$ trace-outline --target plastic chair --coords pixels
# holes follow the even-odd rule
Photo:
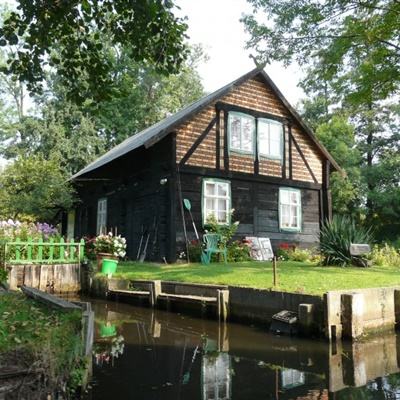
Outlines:
[[[223,254],[224,258],[224,262],[227,263],[227,250],[225,246],[222,249],[220,246],[221,236],[218,234],[203,234],[203,240],[205,244],[205,248],[201,256],[201,262],[204,264],[210,264],[212,254]]]

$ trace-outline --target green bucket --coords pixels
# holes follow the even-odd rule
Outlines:
[[[102,260],[102,273],[107,274],[112,274],[116,272],[117,268],[118,260],[106,259],[106,258]]]
[[[116,326],[113,324],[109,325],[111,324],[104,325],[106,324],[102,324],[100,327],[100,335],[102,338],[114,336],[117,334],[116,330]]]

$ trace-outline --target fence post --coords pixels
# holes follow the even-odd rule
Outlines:
[[[76,251],[74,239],[71,239],[69,242],[69,258],[70,262],[73,262],[75,258],[75,249]]]
[[[59,254],[59,259],[60,261],[64,261],[65,257],[64,250],[64,239],[62,238],[60,239]]]
[[[20,238],[17,237],[15,241],[16,245],[15,246],[15,260],[18,261],[20,260],[21,256],[20,242]]]
[[[79,262],[83,261],[84,257],[85,249],[85,243],[84,239],[81,239],[79,243],[78,260]]]
[[[54,240],[52,237],[49,241],[49,255],[48,259],[49,261],[53,261],[54,255]]]
[[[33,242],[32,238],[28,237],[27,242],[27,260],[30,261],[32,260],[32,242]]]
[[[38,241],[38,250],[37,261],[42,262],[43,258],[43,240],[41,237]]]

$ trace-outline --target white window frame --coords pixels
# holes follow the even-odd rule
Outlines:
[[[98,235],[107,233],[107,198],[99,198],[97,204],[97,226],[96,231]]]
[[[279,188],[279,224],[280,230],[284,231],[301,232],[302,222],[302,213],[301,192],[299,189],[289,188]],[[284,205],[288,206],[289,214],[289,221],[291,221],[293,216],[292,209],[293,206],[296,206],[297,226],[283,226],[283,213]],[[283,195],[282,197],[283,192],[288,192],[288,199],[289,199],[288,203],[283,203]],[[291,194],[295,193],[297,197],[297,203],[291,203]]]
[[[257,123],[257,129],[258,135],[257,136],[258,144],[258,152],[260,157],[264,157],[270,159],[282,161],[283,157],[283,132],[284,134],[283,128],[283,124],[280,122],[275,120],[264,118],[258,118]],[[270,129],[271,125],[277,125],[281,128],[280,141],[280,147],[279,156],[270,153],[271,142],[271,138]],[[267,138],[269,153],[264,153],[260,150],[261,148],[260,124],[268,124],[268,133]]]
[[[244,113],[236,112],[228,112],[228,121],[229,151],[231,151],[246,154],[254,155],[255,143],[255,135],[256,119],[252,116],[248,114]],[[243,125],[241,122],[240,143],[240,147],[234,147],[232,143],[231,122],[233,117],[237,117],[249,119],[252,121],[252,133],[251,150],[246,150],[242,148],[243,136]]]
[[[202,214],[203,226],[207,225],[208,212],[207,207],[207,202],[206,200],[210,198],[218,200],[224,199],[226,203],[226,220],[219,222],[216,214],[220,210],[214,210],[214,215],[220,225],[229,225],[231,221],[231,206],[232,202],[231,195],[231,185],[230,181],[218,179],[208,178],[204,178],[202,184]],[[227,196],[219,196],[217,190],[215,195],[210,195],[212,196],[206,194],[206,184],[222,185],[226,186],[227,190]]]

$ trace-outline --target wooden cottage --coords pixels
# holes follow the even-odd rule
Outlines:
[[[296,244],[305,248],[316,245],[321,222],[332,214],[329,186],[329,175],[332,170],[340,170],[338,165],[263,70],[255,69],[220,89],[126,140],[72,176],[81,201],[68,219],[69,234],[77,237],[91,235],[114,228],[127,239],[129,258],[136,259],[141,239],[148,240],[147,259],[174,261],[184,246],[184,218],[189,239],[195,238],[189,216],[182,206],[182,199],[190,199],[194,220],[200,232],[208,217],[212,213],[221,224],[229,223],[230,209],[235,209],[233,219],[240,221],[238,236],[258,236],[270,238],[274,247],[283,242]]]

